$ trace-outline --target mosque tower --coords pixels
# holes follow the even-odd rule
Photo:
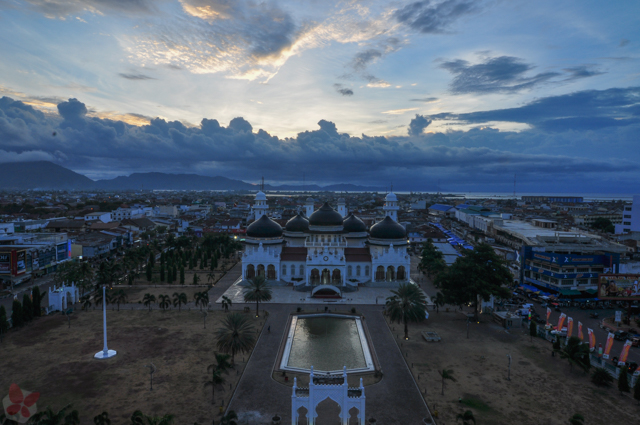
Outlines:
[[[267,200],[265,193],[259,190],[255,197],[255,202],[252,208],[252,211],[254,215],[254,220],[256,221],[266,214],[268,209]]]
[[[346,218],[347,214],[346,203],[344,198],[339,198],[337,204],[338,207],[337,212],[341,214],[343,218]]]
[[[397,215],[399,208],[397,204],[397,197],[392,191],[387,194],[385,200],[385,204],[383,208],[385,215],[397,222],[398,218]]]

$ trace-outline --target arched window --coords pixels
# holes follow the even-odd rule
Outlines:
[[[319,284],[320,282],[320,275],[319,270],[314,268],[314,269],[311,270],[311,274],[310,278],[311,280],[311,284]]]
[[[405,267],[403,266],[399,266],[397,272],[397,280],[405,280],[406,278]]]
[[[370,271],[369,266],[365,266],[365,276],[369,276],[370,275]]]
[[[395,281],[395,269],[393,266],[389,266],[387,269],[386,278],[387,281]]]
[[[347,274],[350,278],[352,275],[352,267],[353,266],[349,265],[347,271],[348,269]]]
[[[255,276],[255,269],[254,265],[250,264],[249,264],[246,269],[246,273],[245,275],[246,279],[253,279]]]
[[[332,275],[332,284],[337,285],[341,284],[342,282],[340,269],[334,269]]]
[[[260,276],[265,277],[265,269],[264,265],[260,264],[259,264],[257,268],[257,275]]]
[[[286,265],[282,265],[282,275],[285,276],[286,274],[287,269]]]
[[[305,266],[301,265],[299,267],[299,272],[300,276],[303,276],[304,274],[304,267]]]
[[[385,278],[385,271],[383,266],[378,266],[376,270],[376,274],[375,279],[377,281],[383,281]]]
[[[360,276],[361,274],[361,266],[358,265],[356,268],[356,276]]]
[[[295,274],[295,266],[293,265],[292,264],[290,268],[291,272],[291,275],[294,276]]]
[[[275,280],[276,278],[276,270],[274,265],[268,265],[267,270],[267,279],[270,280]]]

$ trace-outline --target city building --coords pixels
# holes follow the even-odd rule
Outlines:
[[[581,203],[585,200],[583,197],[573,196],[521,196],[522,201],[531,203],[532,202],[541,203],[539,202],[548,203]]]
[[[631,233],[636,232],[640,232],[640,195],[633,196],[633,201],[631,205],[625,205],[623,211],[621,223],[615,226],[615,233],[618,234]]]

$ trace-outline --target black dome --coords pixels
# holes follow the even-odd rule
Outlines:
[[[363,221],[351,213],[350,213],[344,221],[343,223],[344,231],[349,232],[366,232],[367,228]]]
[[[289,220],[286,224],[285,230],[289,232],[309,232],[309,221],[303,217],[300,211],[296,216]]]
[[[265,215],[260,218],[247,227],[246,236],[254,238],[274,238],[282,236],[282,227],[277,223]]]
[[[309,224],[315,226],[342,226],[343,222],[343,217],[328,204],[328,201],[323,206],[314,212],[309,218]]]
[[[385,219],[372,226],[370,229],[370,237],[378,239],[404,239],[406,236],[406,232],[403,226],[393,220],[390,216],[386,216]]]

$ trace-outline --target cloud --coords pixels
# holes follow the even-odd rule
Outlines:
[[[155,78],[142,74],[131,74],[119,73],[118,75],[123,78],[131,80],[151,80],[155,79]]]
[[[598,71],[587,65],[582,65],[580,66],[571,67],[562,69],[570,75],[565,80],[574,80],[596,76],[604,74],[604,72]]]
[[[410,121],[408,132],[409,136],[417,136],[421,135],[428,126],[433,122],[422,115],[416,114],[415,118]]]
[[[234,118],[226,127],[214,119],[203,119],[199,126],[189,127],[179,122],[154,118],[147,125],[133,126],[121,120],[101,118],[89,115],[87,106],[75,98],[58,104],[59,116],[45,114],[23,103],[4,96],[0,102],[0,155],[15,160],[22,158],[48,159],[91,176],[98,174],[114,176],[139,171],[181,172],[218,175],[252,181],[263,175],[282,182],[298,182],[300,168],[305,168],[308,181],[349,182],[371,185],[391,180],[410,190],[420,190],[426,182],[447,176],[450,185],[470,186],[507,181],[504,176],[517,172],[523,182],[528,179],[541,190],[562,183],[590,185],[589,190],[604,182],[616,180],[619,188],[636,185],[640,153],[636,148],[640,124],[561,133],[535,128],[517,133],[488,128],[442,133],[423,133],[430,122],[444,117],[416,115],[409,124],[409,136],[353,136],[340,132],[335,123],[321,119],[316,129],[301,132],[294,137],[281,139],[253,126],[242,117]],[[627,105],[637,93],[623,90],[620,94],[602,93],[590,99],[600,105],[592,105],[591,109],[627,108],[635,105]],[[468,114],[460,114],[446,119],[473,118]],[[561,110],[559,102],[542,101],[545,106],[555,103]]]
[[[626,39],[622,38],[619,44],[619,47],[623,47],[627,46],[630,42],[630,40]]]
[[[473,13],[477,10],[476,3],[469,0],[446,0],[442,1],[422,0],[407,5],[402,8],[395,11],[394,16],[398,22],[407,25],[414,30],[418,31],[425,34],[438,34],[446,32],[452,23],[463,16]]]
[[[333,85],[336,91],[344,96],[351,96],[354,94],[353,90],[349,88],[344,86],[343,84],[337,83]]]
[[[24,0],[30,8],[40,13],[49,18],[65,19],[69,15],[82,13],[105,14],[109,13],[124,14],[132,14],[136,15],[156,13],[156,8],[152,0]]]
[[[376,49],[370,49],[356,54],[352,61],[351,66],[357,71],[363,71],[370,64],[374,61],[382,56],[382,52]]]
[[[404,109],[390,110],[382,112],[381,113],[385,114],[394,115],[398,115],[403,114],[407,112],[413,111],[419,109],[417,108],[406,108]]]
[[[430,103],[439,100],[439,98],[435,97],[427,97],[425,98],[416,98],[410,99],[410,101],[423,102]]]

